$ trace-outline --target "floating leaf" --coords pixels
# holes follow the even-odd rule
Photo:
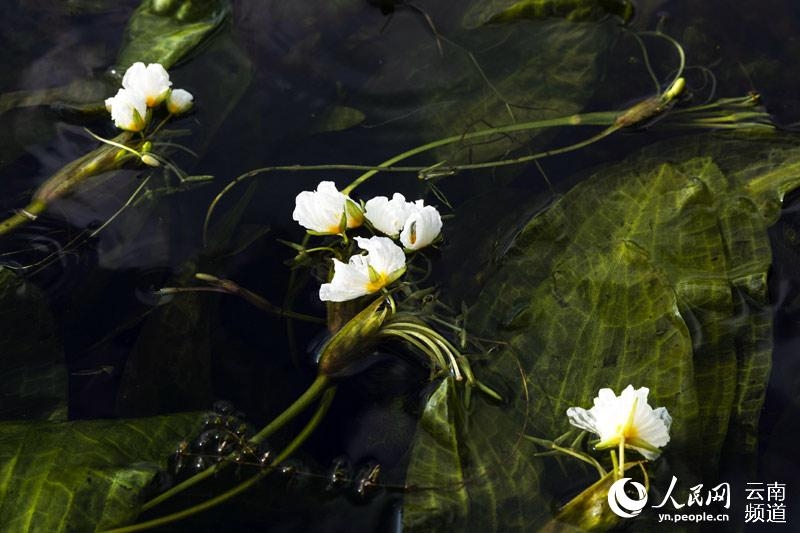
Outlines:
[[[0,422],[0,510],[3,530],[22,533],[45,531],[52,533],[71,531],[93,531],[132,522],[138,513],[142,491],[151,481],[177,443],[193,430],[198,420],[198,414],[178,414],[147,419],[82,421],[56,423],[48,422]]]
[[[600,387],[648,386],[653,405],[665,405],[673,416],[672,441],[664,452],[674,473],[714,477],[723,459],[755,453],[758,420],[770,367],[772,333],[766,279],[771,257],[766,228],[777,220],[784,193],[800,185],[800,150],[792,139],[766,137],[747,140],[709,136],[655,145],[619,164],[596,173],[533,218],[517,236],[488,280],[470,316],[482,335],[509,343],[507,350],[492,357],[488,370],[509,380],[519,376],[510,405],[497,407],[479,401],[468,417],[470,432],[462,434],[457,447],[462,458],[466,450],[487,462],[474,468],[481,474],[487,473],[483,495],[470,493],[470,509],[464,519],[481,531],[528,531],[542,526],[550,507],[564,495],[551,493],[559,482],[549,478],[547,491],[539,484],[547,464],[518,442],[521,433],[552,439],[570,429],[565,412],[569,406],[588,406]],[[447,497],[424,508],[407,499],[404,517],[411,524],[419,513],[446,510]],[[428,462],[431,477],[451,467]],[[520,488],[519,471],[530,468],[525,490]],[[516,512],[504,512],[499,519],[484,509],[511,508]],[[415,484],[420,469],[410,465],[408,483]],[[475,474],[471,464],[462,477],[470,480]]]

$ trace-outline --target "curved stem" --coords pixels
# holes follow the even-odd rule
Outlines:
[[[292,165],[265,167],[253,170],[238,176],[224,187],[215,197],[210,204],[205,217],[203,232],[205,242],[211,218],[217,205],[228,192],[242,181],[266,172],[283,171],[357,170],[367,171],[342,191],[347,194],[375,174],[379,172],[420,172],[430,169],[431,165],[425,166],[395,167],[394,164],[419,154],[450,144],[488,136],[551,127],[576,126],[607,126],[613,124],[619,113],[615,111],[610,112],[594,112],[513,124],[447,137],[418,146],[391,158],[376,166],[343,164],[303,165]]]
[[[330,387],[330,378],[320,374],[304,393],[290,406],[252,438],[249,442],[257,444],[270,436],[308,407],[312,401]],[[141,510],[145,511],[150,509],[204,480],[230,464],[229,460],[224,460],[192,476],[143,504]]]
[[[348,194],[359,185],[377,173],[401,161],[424,152],[432,150],[449,144],[502,133],[508,133],[540,128],[575,125],[607,125],[614,122],[619,113],[613,112],[600,112],[596,113],[579,114],[566,117],[562,117],[515,124],[452,136],[427,143],[402,153],[389,159],[378,165],[377,169],[371,170],[358,177],[341,192]],[[473,168],[468,165],[457,168]]]
[[[257,444],[269,437],[281,428],[309,406],[311,402],[331,387],[331,379],[324,375],[318,375],[314,381],[309,387],[294,403],[254,436],[250,441]]]
[[[316,323],[325,323],[324,319],[281,308],[259,295],[247,289],[228,279],[222,279],[212,275],[197,272],[194,276],[199,280],[204,281],[217,288],[221,289],[221,292],[240,297],[252,305],[264,311],[281,317],[298,319]]]
[[[336,386],[330,386],[326,390],[317,409],[310,420],[297,436],[292,440],[276,458],[273,464],[240,484],[217,496],[202,503],[175,513],[144,522],[106,531],[102,533],[126,533],[150,529],[174,522],[188,517],[214,507],[229,500],[248,489],[272,471],[279,464],[295,452],[313,432],[322,420],[330,406],[335,394]]]
[[[679,66],[672,83],[674,84],[676,80],[682,76],[685,69],[686,60],[685,53],[681,44],[674,38],[660,31],[647,31],[643,32],[640,32],[640,35],[649,35],[659,37],[664,39],[671,43],[675,48],[679,57]]]

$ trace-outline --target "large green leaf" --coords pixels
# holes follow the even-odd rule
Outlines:
[[[0,510],[2,521],[0,530],[17,533],[38,532],[92,531],[130,523],[138,514],[142,491],[151,481],[177,443],[193,430],[198,420],[198,414],[177,414],[146,419],[81,421],[59,423],[43,422],[0,422]]]
[[[123,70],[138,60],[145,63],[160,62],[165,68],[169,68],[193,50],[218,28],[231,12],[229,0],[182,0],[162,1],[144,0],[129,21],[123,45],[119,53],[117,63]]]
[[[460,435],[457,454],[479,457],[478,472],[466,470],[465,479],[481,476],[483,491],[456,515],[481,530],[530,530],[543,522],[558,495],[551,488],[569,483],[569,479],[541,484],[547,463],[532,456],[534,449],[519,442],[521,433],[553,439],[570,428],[564,411],[571,406],[589,406],[600,387],[648,386],[653,405],[666,405],[673,417],[672,441],[664,452],[672,471],[712,479],[722,459],[755,452],[757,424],[769,374],[772,337],[766,278],[771,259],[767,228],[777,220],[784,193],[800,184],[800,152],[794,140],[767,137],[751,139],[700,137],[656,145],[587,179],[530,220],[514,240],[481,293],[471,317],[483,335],[507,342],[507,349],[493,358],[484,373],[517,380],[508,405],[499,407],[479,402],[468,418],[471,430]],[[421,505],[407,498],[404,521],[414,525],[422,513],[453,513],[449,496]],[[449,467],[450,460],[425,464],[430,477]],[[415,453],[429,447],[423,420]],[[408,482],[414,485],[420,469],[411,464]],[[527,468],[531,472],[521,490],[519,475]]]

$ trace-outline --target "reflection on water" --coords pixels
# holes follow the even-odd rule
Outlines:
[[[290,273],[283,263],[293,255],[278,239],[297,241],[300,237],[290,215],[295,195],[326,178],[346,185],[354,176],[348,172],[264,174],[253,188],[237,187],[220,204],[222,212],[239,210],[238,236],[229,235],[225,254],[203,246],[202,231],[206,208],[217,193],[237,175],[265,165],[336,163],[375,164],[416,144],[485,127],[589,111],[621,109],[654,91],[647,63],[663,88],[677,69],[674,48],[656,38],[646,38],[647,62],[636,40],[611,17],[587,24],[551,20],[465,29],[471,1],[376,2],[356,0],[300,2],[242,0],[233,2],[233,17],[209,40],[170,70],[176,85],[194,92],[199,108],[178,126],[190,131],[175,139],[198,153],[171,153],[184,172],[214,175],[213,183],[186,184],[167,172],[155,173],[135,201],[120,211],[143,181],[142,171],[125,171],[54,204],[48,214],[0,241],[0,260],[46,293],[69,372],[69,416],[73,419],[128,416],[208,409],[216,399],[230,400],[258,426],[303,389],[313,372],[312,346],[320,328],[295,322],[289,336],[285,324],[235,299],[209,294],[175,295],[168,302],[152,293],[158,286],[190,286],[197,271],[227,277],[274,302],[283,302]],[[31,191],[64,164],[96,146],[83,127],[110,138],[114,133],[105,116],[78,114],[73,106],[108,96],[107,68],[114,64],[127,21],[138,2],[16,0],[0,7],[3,23],[0,89],[0,152],[1,208],[8,214],[26,204]],[[344,384],[327,420],[307,445],[294,469],[258,490],[270,498],[267,512],[250,499],[222,512],[233,528],[273,527],[277,530],[336,529],[348,523],[356,530],[400,530],[403,495],[405,461],[428,388],[420,365],[388,358]],[[662,29],[684,44],[688,58],[687,81],[698,103],[716,96],[739,96],[756,89],[781,125],[800,121],[795,63],[800,7],[788,2],[739,2],[733,11],[722,1],[641,0],[632,30]],[[521,223],[599,164],[622,160],[635,148],[672,134],[656,129],[624,134],[569,155],[545,159],[541,165],[462,174],[435,182],[455,207],[447,246],[442,249],[437,280],[455,301],[473,296]],[[790,443],[796,436],[798,369],[793,357],[798,337],[797,209],[793,198],[770,235],[775,257],[769,284],[775,310],[775,367],[761,422],[763,479],[779,479],[798,468]],[[435,152],[431,160],[470,162],[528,153],[522,146],[563,146],[586,138],[586,131],[560,128],[530,135],[513,134]],[[343,454],[352,465],[381,465],[382,488],[369,499],[347,490],[329,491],[330,469]],[[387,186],[418,198],[429,189],[412,175],[385,174],[364,185],[362,195],[385,194]],[[297,297],[295,309],[323,316],[312,279]],[[348,487],[365,474],[351,471]],[[264,235],[250,242],[240,234]],[[203,527],[202,518],[185,527]]]

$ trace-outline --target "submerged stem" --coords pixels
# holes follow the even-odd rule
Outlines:
[[[219,505],[245,491],[271,472],[274,468],[291,455],[304,443],[320,423],[330,407],[335,394],[335,385],[326,389],[317,409],[307,424],[276,458],[273,464],[238,485],[219,495],[202,503],[175,513],[144,522],[110,530],[107,530],[103,533],[126,533],[150,529],[174,522],[188,517]]]

